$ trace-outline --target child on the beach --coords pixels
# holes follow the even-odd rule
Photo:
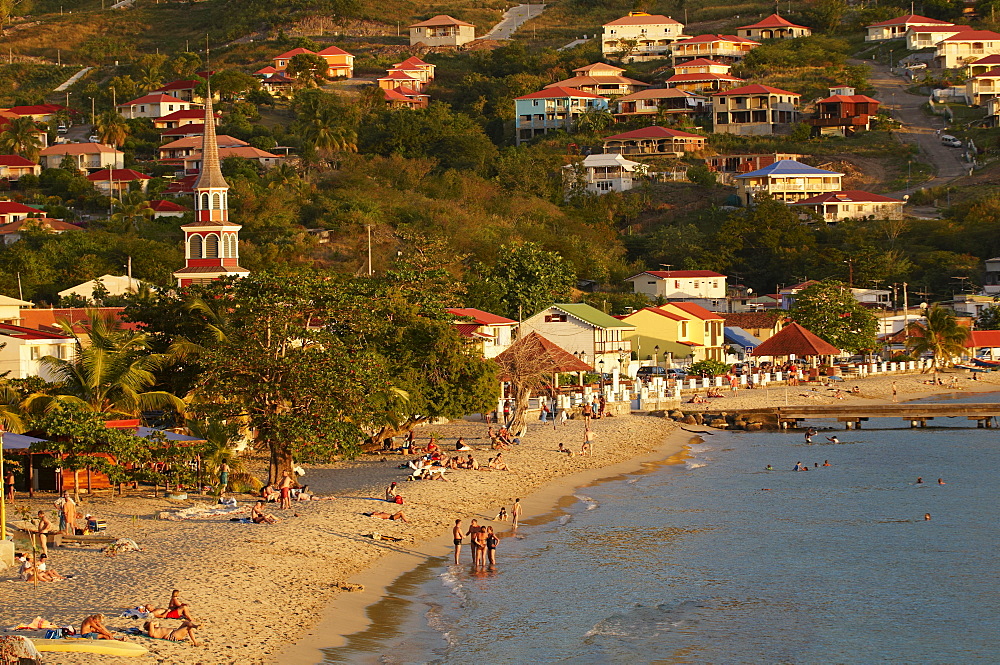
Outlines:
[[[494,521],[507,521],[507,511],[505,506],[501,506],[501,507]]]

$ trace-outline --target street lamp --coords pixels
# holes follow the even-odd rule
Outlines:
[[[604,374],[605,360],[601,359],[598,363],[599,369],[599,388],[602,395],[603,395],[604,381]]]
[[[658,366],[658,360],[659,346],[655,344],[654,348],[654,352],[653,356],[654,366]]]

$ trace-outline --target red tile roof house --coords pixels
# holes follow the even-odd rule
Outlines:
[[[706,58],[725,63],[733,63],[741,61],[752,49],[760,45],[760,42],[733,35],[706,34],[673,43],[670,47],[672,61],[674,65],[699,58]]]
[[[354,59],[353,55],[335,46],[330,46],[317,52],[302,48],[296,48],[273,58],[273,69],[278,73],[284,72],[287,68],[289,62],[297,55],[315,55],[325,60],[327,64],[326,78],[352,78]],[[268,78],[274,75],[273,71],[268,73]],[[259,74],[263,70],[258,70]]]
[[[845,219],[863,219],[871,217],[877,219],[902,219],[904,201],[859,190],[844,190],[824,193],[791,203],[795,207],[812,211],[829,224]]]
[[[428,83],[434,79],[435,65],[427,63],[417,57],[413,56],[399,63],[394,64],[390,70],[395,70],[403,72],[426,83]]]
[[[410,46],[421,44],[427,46],[436,47],[459,46],[475,40],[475,25],[444,15],[438,15],[428,19],[408,26]]]
[[[909,28],[927,26],[952,26],[948,22],[911,14],[884,21],[874,23],[867,26],[866,41],[878,41],[903,38]]]
[[[712,96],[713,102],[713,132],[743,135],[773,135],[790,133],[793,125],[799,120],[800,114],[798,109],[800,98],[799,94],[759,84],[752,84],[716,93]]]
[[[806,119],[806,123],[814,127],[816,132],[821,135],[834,135],[845,136],[853,134],[859,130],[869,130],[874,119],[878,112],[880,101],[863,95],[834,95],[817,101],[814,117]]]
[[[392,89],[384,89],[383,92],[386,102],[389,106],[402,107],[417,109],[428,108],[430,96],[402,86]]]
[[[150,94],[163,94],[172,96],[186,102],[203,103],[203,97],[197,94],[197,87],[205,82],[204,81],[192,80],[177,80],[167,84],[160,88],[151,91]],[[215,97],[219,96],[216,93]]]
[[[103,194],[109,196],[118,196],[130,190],[134,186],[145,192],[151,177],[130,169],[103,169],[87,176],[88,180]]]
[[[385,90],[395,89],[401,86],[403,86],[421,93],[425,85],[421,80],[405,72],[396,70],[389,70],[386,75],[377,79],[379,87]]]
[[[124,153],[110,146],[97,143],[66,143],[53,145],[42,150],[40,154],[41,165],[45,168],[59,168],[64,157],[69,156],[75,159],[79,170],[91,171],[107,168],[123,168],[124,160]]]
[[[178,139],[160,146],[158,150],[158,161],[177,160],[201,152],[203,140],[201,134]],[[217,135],[217,141],[220,148],[249,146],[248,142],[226,135]]]
[[[617,108],[615,115],[626,118],[647,115],[656,115],[662,112],[671,115],[691,115],[704,113],[708,105],[707,98],[682,89],[670,88],[652,88],[619,97],[615,101]]]
[[[0,155],[0,179],[5,179],[9,182],[15,182],[23,175],[39,175],[41,172],[41,166],[29,160],[17,155]]]
[[[43,213],[38,209],[15,202],[7,200],[0,200],[0,224],[7,224],[27,218],[29,216],[42,216]]]
[[[126,118],[160,118],[175,112],[189,110],[198,106],[190,102],[186,102],[170,95],[156,93],[148,95],[117,105],[118,112]]]
[[[196,108],[191,108],[181,111],[177,111],[153,120],[154,127],[160,129],[172,129],[187,124],[199,124],[204,125],[204,120],[205,114],[203,110]],[[213,115],[216,119],[216,125],[218,125],[218,120],[222,115],[220,111],[215,111]]]
[[[43,357],[50,356],[65,359],[73,359],[75,352],[75,340],[70,336],[7,324],[0,324],[0,373],[7,373],[8,378],[17,379],[39,376],[48,381],[60,380],[42,362]]]
[[[705,149],[707,138],[703,136],[660,126],[653,126],[610,136],[604,139],[604,153],[615,153],[627,155],[660,155],[681,156],[685,153],[699,151]]]
[[[772,39],[787,39],[811,36],[811,28],[792,23],[775,13],[754,24],[737,27],[737,36],[755,40]]]
[[[175,217],[179,218],[190,212],[190,209],[171,201],[159,199],[149,201],[149,207],[154,211],[154,219],[166,217]]]
[[[54,119],[56,113],[62,110],[70,110],[66,107],[58,104],[41,104],[39,105],[28,105],[16,106],[0,110],[18,117],[30,117],[37,122],[44,122],[48,123]]]
[[[205,125],[201,123],[190,123],[163,130],[160,135],[162,142],[170,142],[181,138],[192,137],[198,137],[203,136]]]
[[[0,241],[4,245],[9,245],[15,243],[21,239],[22,229],[34,229],[59,234],[69,231],[81,230],[78,226],[61,220],[37,217],[29,217],[6,224],[0,224]]]
[[[485,358],[494,358],[513,344],[513,332],[518,325],[517,321],[472,308],[449,308],[448,312],[456,317],[455,326],[462,337],[472,340],[479,346],[480,351]]]
[[[4,131],[7,125],[11,120],[20,117],[15,114],[0,109],[0,132]],[[48,147],[48,132],[39,125],[34,134],[43,148]]]

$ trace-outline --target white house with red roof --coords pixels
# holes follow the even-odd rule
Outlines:
[[[56,114],[63,110],[70,110],[66,107],[58,104],[39,104],[37,105],[23,105],[0,109],[5,115],[19,117],[29,117],[36,122],[42,122],[49,123],[54,119]]]
[[[920,27],[911,28],[906,34],[907,48],[911,50],[917,50],[935,47],[944,39],[963,33],[973,31],[972,26],[966,25],[953,25],[944,25]]]
[[[18,155],[0,155],[0,179],[4,179],[10,182],[15,182],[23,175],[39,175],[41,172],[41,166],[32,161]]]
[[[835,135],[846,136],[861,130],[869,130],[878,112],[880,102],[868,96],[855,94],[855,88],[844,86],[831,89],[831,96],[817,101],[814,116],[805,121],[816,128],[817,133],[824,135]]]
[[[564,180],[567,190],[567,198],[581,189],[590,194],[602,195],[611,192],[622,192],[632,189],[636,178],[645,175],[648,169],[647,165],[627,159],[620,154],[592,154],[586,156],[581,162],[564,166]]]
[[[738,27],[737,36],[757,41],[768,39],[789,39],[811,36],[811,29],[805,26],[792,23],[778,14],[774,13],[756,23]]]
[[[761,44],[757,41],[733,35],[705,34],[672,43],[670,50],[673,65],[700,58],[705,58],[721,62],[731,63],[740,62],[753,49]]]
[[[152,93],[116,106],[119,113],[126,118],[160,118],[175,112],[189,110],[198,106],[190,102],[186,102],[174,96],[160,93]]]
[[[589,110],[609,110],[608,101],[605,97],[575,89],[559,87],[547,87],[540,91],[519,97],[515,99],[515,128],[517,144],[524,142],[545,134],[551,130],[572,131],[581,115]]]
[[[968,104],[978,106],[986,104],[988,100],[998,96],[1000,93],[1000,66],[987,71],[970,76],[966,81],[965,89],[965,96]]]
[[[667,16],[649,14],[645,12],[631,12],[626,16],[603,25],[602,44],[602,55],[606,58],[618,59],[624,62],[644,61],[669,57],[669,48],[672,43],[684,38],[683,31],[685,25]]]
[[[15,243],[20,240],[24,231],[30,229],[56,234],[72,231],[80,230],[79,226],[60,220],[41,217],[27,217],[5,224],[0,224],[0,243],[6,246]]]
[[[200,153],[204,131],[197,135],[180,138],[160,146],[158,150],[158,161],[180,160],[185,157]],[[218,135],[217,139],[219,147],[240,147],[249,146],[249,143],[227,135]]]
[[[648,83],[621,76],[625,69],[603,63],[594,63],[572,70],[576,76],[544,86],[548,88],[571,88],[595,94],[612,95],[626,95],[631,94],[643,88],[649,87]]]
[[[197,87],[205,82],[203,81],[187,79],[188,80],[175,80],[157,89],[150,91],[150,94],[163,94],[172,96],[186,102],[203,103],[203,97],[197,94]]]
[[[44,148],[49,145],[48,138],[48,132],[44,129],[45,125],[36,125],[36,129],[33,133],[39,144]],[[19,117],[16,114],[10,113],[0,108],[0,132],[5,131],[7,124],[12,120]]]
[[[43,213],[36,208],[24,205],[13,201],[5,200],[0,200],[0,224],[7,224],[25,219],[29,216],[41,216]]]
[[[867,25],[866,41],[878,41],[904,38],[909,28],[937,27],[954,25],[948,22],[913,14],[911,14]]]
[[[426,20],[408,25],[410,46],[420,44],[432,47],[460,46],[475,40],[475,26],[470,23],[456,19],[447,15],[438,15]]]
[[[790,133],[793,124],[798,123],[800,116],[799,108],[800,94],[759,84],[752,84],[715,93],[712,97],[713,133],[729,133],[741,135],[770,135]]]
[[[652,298],[662,297],[669,300],[692,301],[700,301],[725,300],[727,293],[725,275],[709,270],[662,270],[658,271],[645,271],[624,280],[632,284],[634,293],[640,293]]]
[[[70,156],[76,161],[78,170],[91,171],[108,168],[123,168],[124,160],[124,153],[109,145],[87,142],[89,143],[71,143],[57,144],[43,149],[40,153],[40,161],[43,168],[59,168],[62,161],[66,156]]]
[[[204,124],[189,123],[173,128],[163,130],[160,134],[161,141],[165,143],[188,137],[202,136],[204,132]]]
[[[937,43],[935,55],[935,62],[941,67],[948,69],[960,67],[976,61],[986,56],[1000,54],[1000,33],[986,30],[967,30],[948,37]]]
[[[65,360],[72,360],[75,356],[75,340],[69,336],[4,323],[0,323],[0,374],[8,373],[7,377],[13,379],[21,379],[38,376],[47,381],[57,381],[61,379],[54,374],[43,364],[42,359],[49,356]]]
[[[109,196],[118,196],[132,189],[138,189],[145,192],[151,176],[139,172],[131,169],[103,169],[87,176],[87,178],[95,188],[103,194]]]
[[[618,97],[615,101],[616,108],[615,115],[627,117],[650,115],[656,115],[663,113],[670,115],[690,115],[703,113],[708,106],[708,98],[685,90],[673,88],[648,88],[631,94]]]
[[[967,77],[969,77],[984,73],[996,68],[1000,68],[1000,55],[990,55],[976,60],[966,65],[965,72]]]
[[[182,111],[176,111],[167,115],[156,118],[153,121],[154,127],[158,129],[170,129],[189,124],[204,124],[204,111],[200,108],[190,108]],[[215,112],[216,126],[221,116],[221,112]]]
[[[604,153],[617,153],[627,155],[666,155],[680,157],[689,152],[695,152],[705,149],[707,140],[704,136],[660,126],[652,126],[610,136],[604,139]]]
[[[841,190],[824,193],[791,203],[796,208],[812,212],[828,223],[834,223],[844,219],[863,219],[871,217],[878,219],[902,219],[904,201],[859,190]]]
[[[513,341],[513,333],[519,322],[473,308],[449,308],[447,311],[456,317],[454,325],[462,337],[471,340],[478,347],[485,358],[494,358],[512,345]]]
[[[157,199],[148,202],[148,206],[153,212],[154,219],[170,217],[177,218],[182,217],[191,210],[170,200]]]

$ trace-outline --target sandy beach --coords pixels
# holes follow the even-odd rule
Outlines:
[[[455,518],[488,520],[518,497],[525,497],[555,478],[612,466],[658,449],[677,425],[666,419],[647,416],[623,416],[593,422],[596,438],[593,457],[569,456],[556,451],[559,441],[578,451],[583,440],[584,422],[572,420],[558,428],[533,422],[523,444],[503,454],[512,471],[449,471],[448,482],[433,480],[404,482],[410,471],[398,468],[405,458],[398,455],[378,455],[322,467],[308,467],[303,482],[329,500],[294,503],[292,512],[267,509],[282,520],[275,526],[230,522],[231,514],[174,521],[156,519],[159,513],[211,501],[207,498],[181,502],[139,496],[83,499],[82,509],[108,521],[110,534],[134,539],[144,550],[107,558],[95,547],[50,548],[50,568],[74,579],[34,585],[17,580],[14,568],[0,573],[4,601],[0,607],[0,627],[5,629],[41,616],[60,625],[78,625],[87,614],[103,612],[112,631],[141,626],[141,620],[116,618],[123,609],[149,602],[164,608],[172,589],[179,589],[192,614],[204,625],[198,632],[202,647],[132,636],[128,639],[149,648],[149,656],[131,659],[79,654],[53,654],[46,660],[59,663],[268,663],[320,621],[330,600],[346,585],[356,584],[356,576],[389,554],[402,553],[409,569],[419,562],[418,547],[447,533]],[[477,422],[459,422],[422,428],[418,436],[440,435],[445,451],[462,435],[482,463],[490,456],[485,424]],[[397,507],[382,500],[386,486],[396,480],[406,503],[401,507],[411,524],[366,517],[363,513]],[[18,499],[17,508],[50,509],[55,496],[40,496],[32,500]],[[371,539],[371,532],[402,539],[398,542]],[[527,514],[541,508],[524,499]],[[239,496],[241,506],[248,506],[249,496]],[[510,524],[487,522],[505,530]],[[164,620],[164,626],[179,625],[178,621]]]
[[[295,503],[291,512],[267,508],[282,521],[272,526],[231,522],[231,514],[178,521],[156,519],[159,513],[212,502],[207,496],[180,502],[146,496],[84,498],[81,509],[108,521],[110,535],[134,539],[144,550],[108,558],[94,546],[50,548],[50,567],[74,579],[33,585],[17,580],[14,568],[0,572],[4,603],[0,604],[0,631],[40,616],[61,625],[78,625],[87,614],[103,612],[112,631],[141,626],[140,620],[117,618],[121,610],[149,602],[164,608],[172,589],[179,589],[199,623],[199,647],[133,636],[129,640],[149,648],[149,656],[128,659],[81,654],[50,654],[47,663],[230,663],[315,662],[318,646],[336,646],[341,636],[365,628],[364,608],[378,600],[386,585],[427,558],[449,552],[448,533],[455,518],[477,519],[502,530],[510,525],[491,521],[500,507],[521,496],[527,516],[551,511],[559,499],[585,483],[638,468],[643,461],[660,461],[678,453],[692,435],[669,419],[633,414],[593,422],[596,437],[593,457],[567,456],[556,451],[559,441],[579,452],[585,424],[577,419],[555,428],[533,421],[522,445],[503,453],[512,471],[448,471],[449,481],[404,482],[410,471],[398,467],[406,459],[398,455],[370,455],[351,461],[309,468],[302,482],[329,500]],[[889,402],[894,380],[900,401],[956,390],[925,384],[930,375],[912,374],[846,381],[845,387],[861,386],[861,396],[847,395],[846,401]],[[418,429],[418,440],[437,434],[446,453],[462,435],[481,463],[491,456],[484,423],[456,422]],[[702,408],[713,411],[785,404],[786,388],[779,386],[712,400],[708,405],[682,405],[683,410]],[[387,484],[396,480],[410,524],[365,517],[364,512],[397,508],[382,499]],[[801,386],[787,388],[788,403],[833,403],[832,392]],[[987,374],[978,382],[957,371],[963,391],[996,391],[1000,376]],[[50,509],[55,496],[43,495],[31,500],[19,497],[17,509]],[[235,516],[248,515],[250,496],[238,496],[243,511]],[[373,531],[400,541],[372,540]],[[360,583],[365,591],[344,590]]]

